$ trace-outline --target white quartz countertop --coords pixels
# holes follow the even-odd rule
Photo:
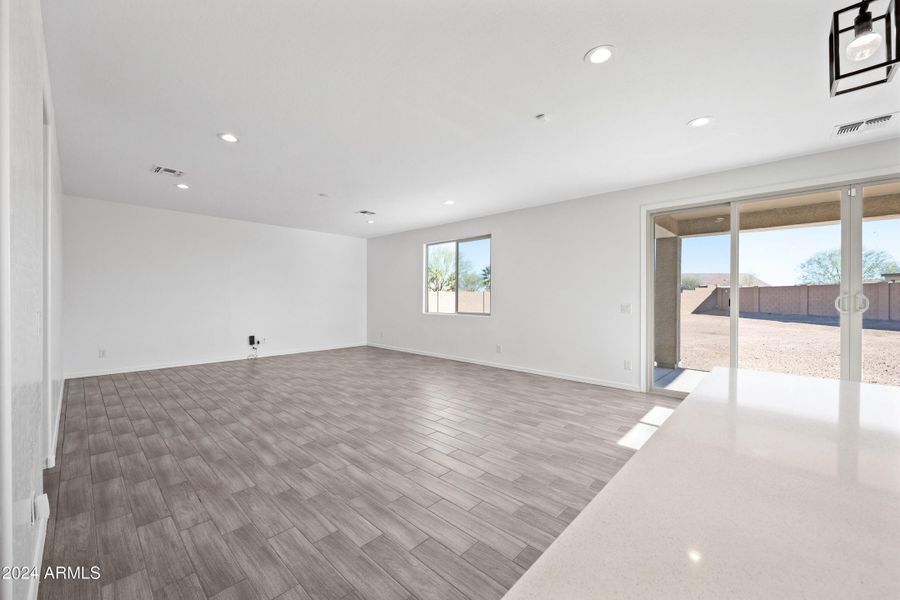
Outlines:
[[[900,599],[900,388],[740,370],[714,369],[695,390],[507,593],[505,600],[683,599],[858,599]]]

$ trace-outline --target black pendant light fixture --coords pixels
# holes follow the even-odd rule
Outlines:
[[[897,28],[900,17],[900,7],[895,0],[866,0],[834,12],[829,40],[830,94],[835,96],[889,82],[894,75],[900,61],[900,39]],[[886,5],[883,13],[874,16],[871,9],[873,5]]]

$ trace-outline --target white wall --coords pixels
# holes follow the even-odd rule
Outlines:
[[[31,523],[32,498],[43,494],[42,469],[51,441],[50,425],[58,411],[62,380],[61,362],[52,359],[60,350],[54,336],[59,327],[61,279],[58,267],[61,256],[59,175],[56,166],[55,141],[51,125],[46,150],[44,143],[44,97],[49,91],[39,2],[33,0],[0,0],[0,137],[0,508],[0,565],[39,565],[45,522]],[[0,598],[27,598],[37,590],[34,580],[0,581]],[[48,252],[51,240],[54,245],[52,261]],[[48,196],[46,204],[43,196],[48,182]],[[52,117],[52,107],[48,104],[48,116]],[[53,169],[45,174],[45,164]]]
[[[368,240],[368,338],[370,344],[554,375],[637,390],[642,384],[642,211],[649,206],[718,200],[900,172],[900,140],[884,142],[662,184],[612,193]],[[423,315],[423,243],[492,234],[492,316]],[[631,304],[631,314],[621,313],[621,304]],[[624,360],[630,360],[633,370],[624,370]]]
[[[64,357],[66,377],[246,358],[248,334],[266,338],[259,356],[359,345],[366,343],[366,241],[362,239],[68,196],[65,200],[65,247]],[[101,348],[107,352],[105,358],[98,358]]]

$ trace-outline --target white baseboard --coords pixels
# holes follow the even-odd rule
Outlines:
[[[64,379],[71,379],[154,370],[232,361],[247,360],[248,351],[237,355],[226,355],[214,357],[210,357],[173,362],[132,365],[125,367],[116,367],[107,369],[65,373]],[[260,353],[259,358],[323,351],[366,346],[364,340],[363,342],[330,346],[296,349],[281,352],[269,353]]]
[[[640,392],[640,387],[636,385],[579,376],[512,365],[474,359],[419,350],[372,343],[367,344],[373,347],[407,353],[468,363],[543,376],[589,384],[635,392]]]
[[[47,449],[47,455],[44,464],[44,468],[47,469],[55,467],[56,451],[60,426],[61,411],[64,398],[65,388],[65,384],[63,379],[59,392],[56,404],[56,411],[54,420],[55,426],[52,431],[52,438]]]
[[[640,392],[640,386],[632,384],[586,377],[495,362],[478,360],[465,357],[431,352],[420,350],[373,343],[364,343],[299,349],[263,355],[259,358],[270,356],[282,356],[294,354],[367,346],[408,353],[462,362],[566,380],[635,392]],[[65,379],[88,377],[197,365],[242,360],[246,360],[246,355],[242,354],[175,362],[135,365],[96,371],[65,373]]]

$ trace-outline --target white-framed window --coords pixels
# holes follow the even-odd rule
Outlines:
[[[425,244],[425,289],[424,312],[430,314],[454,314],[491,315],[491,235]]]

